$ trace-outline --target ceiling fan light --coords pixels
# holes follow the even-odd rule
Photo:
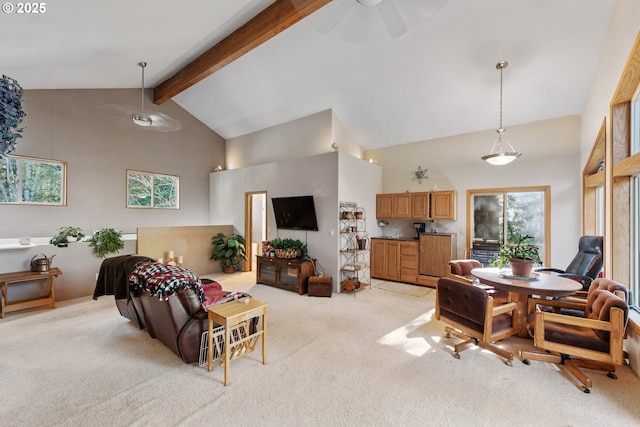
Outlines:
[[[135,124],[139,126],[146,127],[151,126],[153,122],[150,116],[149,116],[145,114],[132,114],[132,119]]]
[[[382,2],[384,0],[355,0],[359,3],[365,6],[373,6],[378,4]]]

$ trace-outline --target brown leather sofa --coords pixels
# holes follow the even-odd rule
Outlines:
[[[147,257],[131,255],[126,255],[106,259],[102,262],[94,294],[94,299],[102,295],[114,295],[117,308],[121,315],[129,319],[142,329],[146,329],[151,336],[160,340],[186,363],[193,363],[198,362],[201,336],[204,331],[208,329],[207,314],[197,294],[191,289],[178,290],[166,300],[162,300],[145,292],[141,293],[129,287],[128,279],[136,264],[143,261],[154,261]]]

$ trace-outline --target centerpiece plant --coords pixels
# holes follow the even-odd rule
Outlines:
[[[510,265],[513,275],[520,276],[529,276],[533,265],[543,265],[539,253],[539,248],[533,243],[534,237],[529,235],[516,234],[512,240],[502,245],[499,250],[497,258],[489,263],[500,268]]]

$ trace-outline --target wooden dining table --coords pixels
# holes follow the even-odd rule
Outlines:
[[[491,268],[476,268],[471,271],[471,274],[479,279],[483,283],[508,292],[512,295],[512,299],[518,304],[516,327],[517,335],[524,338],[528,337],[526,322],[526,318],[528,313],[528,298],[533,295],[545,297],[556,297],[570,295],[582,289],[582,284],[573,280],[553,274],[539,273],[534,273],[529,277],[512,276],[511,271],[507,269]]]

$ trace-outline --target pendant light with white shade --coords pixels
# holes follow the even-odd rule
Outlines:
[[[492,165],[505,165],[511,162],[521,155],[521,153],[515,151],[514,147],[513,147],[505,134],[505,130],[502,124],[502,91],[503,71],[508,65],[508,61],[501,61],[496,65],[496,69],[500,70],[500,126],[497,130],[498,136],[494,143],[490,153],[482,157],[483,160]]]

